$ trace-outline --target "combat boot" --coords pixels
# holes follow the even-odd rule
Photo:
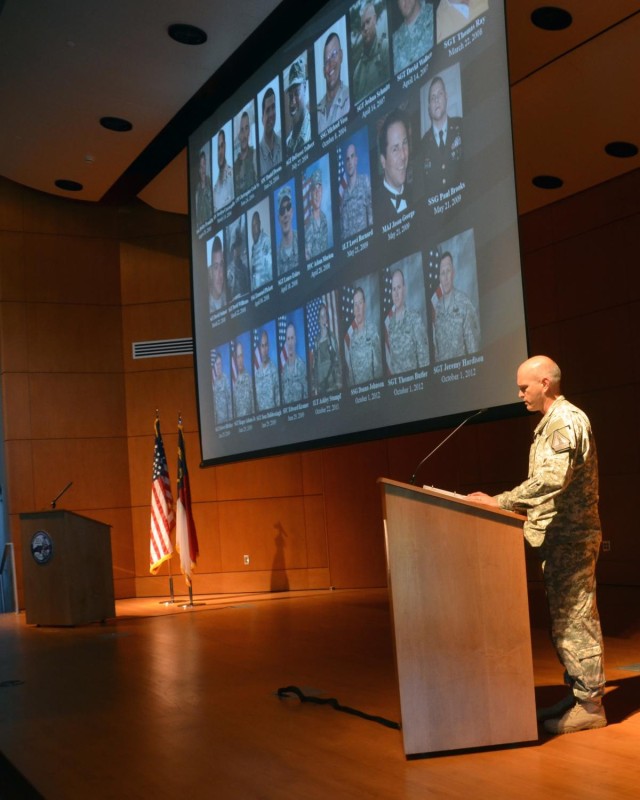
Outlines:
[[[606,716],[601,701],[577,701],[564,715],[557,719],[547,719],[543,724],[544,729],[549,733],[556,735],[600,728],[607,725]]]

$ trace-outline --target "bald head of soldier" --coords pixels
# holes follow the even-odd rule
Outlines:
[[[561,394],[561,372],[557,363],[547,356],[539,355],[528,359],[519,366],[517,373],[518,396],[524,403],[528,411],[546,413],[554,401]]]

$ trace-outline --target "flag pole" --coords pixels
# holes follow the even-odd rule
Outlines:
[[[188,473],[183,435],[183,421],[181,412],[178,412],[178,473],[176,511],[176,548],[180,555],[181,570],[184,575],[189,591],[189,603],[180,604],[180,608],[190,608],[207,603],[201,602],[195,603],[193,599],[193,593],[191,573],[197,559],[199,552],[196,532],[191,510],[191,502]]]
[[[162,601],[160,601],[160,605],[168,606],[175,604],[174,587],[173,577],[172,573],[171,564],[171,559],[168,559],[169,579],[169,583],[170,599]]]

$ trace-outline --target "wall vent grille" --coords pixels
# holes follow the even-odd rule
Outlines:
[[[189,355],[193,353],[193,339],[189,336],[188,338],[172,339],[138,342],[132,343],[132,355],[134,359],[150,358],[180,355]]]

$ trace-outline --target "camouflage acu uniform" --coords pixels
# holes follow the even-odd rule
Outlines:
[[[278,405],[280,401],[280,395],[277,368],[273,362],[269,360],[266,365],[261,362],[259,367],[255,368],[255,378],[257,405],[258,411],[263,411],[274,407]]]
[[[272,169],[280,164],[282,160],[282,144],[281,137],[274,133],[274,144],[273,149],[270,149],[264,137],[261,139],[259,147],[260,153],[261,174],[264,175]]]
[[[354,186],[347,185],[343,195],[340,209],[342,234],[343,239],[349,238],[373,224],[371,187],[369,177],[363,174],[357,174]]]
[[[254,405],[252,381],[249,373],[245,370],[237,376],[234,385],[234,409],[235,417],[243,417],[254,413]]]
[[[311,139],[311,125],[309,111],[305,110],[304,117],[299,130],[292,129],[287,137],[286,142],[287,151],[291,155],[301,152],[304,147]]]
[[[252,271],[251,279],[252,285],[254,291],[272,280],[273,275],[272,266],[272,260],[271,243],[269,238],[263,230],[261,230],[257,241],[253,242],[251,255]]]
[[[433,47],[433,7],[429,2],[428,6],[423,4],[421,11],[410,27],[404,22],[393,35],[394,72],[397,73],[412,64]]]
[[[350,385],[356,385],[368,382],[381,377],[382,371],[380,340],[378,333],[371,324],[365,323],[362,329],[354,330],[350,335],[349,343],[346,349],[346,356]]]
[[[213,384],[216,424],[221,424],[228,421],[232,415],[231,391],[227,375],[223,373],[220,378],[215,378]]]
[[[341,380],[337,342],[333,334],[329,333],[325,339],[320,339],[316,340],[314,351],[313,374],[314,390],[316,394],[324,393],[336,390],[341,387]]]
[[[199,228],[207,222],[213,217],[213,194],[211,184],[208,176],[204,184],[199,183],[196,190],[195,200],[196,214],[196,227]]]
[[[291,248],[286,248],[283,241],[281,240],[278,250],[278,274],[282,275],[298,267],[299,265],[298,243],[297,238],[297,231],[293,230],[293,242]]]
[[[387,38],[385,37],[376,39],[368,52],[363,50],[362,55],[355,68],[353,76],[354,96],[356,102],[366,97],[385,82],[389,76],[389,59]]]
[[[253,147],[249,146],[247,155],[243,160],[239,155],[236,159],[234,165],[234,174],[236,194],[239,195],[251,188],[257,182],[257,178],[255,158],[255,151]]]
[[[500,508],[528,513],[524,529],[526,539],[537,550],[542,562],[545,586],[550,611],[552,640],[575,696],[583,701],[604,694],[603,644],[596,599],[595,569],[601,541],[601,531],[598,510],[598,473],[596,449],[589,421],[585,414],[562,396],[558,396],[536,428],[529,458],[529,478],[513,490],[497,495]]]
[[[342,82],[330,105],[326,93],[318,104],[318,132],[321,133],[332,124],[347,114],[350,109],[349,87]]]
[[[282,371],[283,403],[286,404],[297,402],[307,398],[307,383],[306,368],[304,363],[297,355],[292,366],[287,360]]]
[[[329,246],[329,232],[327,219],[325,213],[321,211],[317,220],[312,213],[305,224],[305,234],[306,258],[311,259],[325,251]]]
[[[214,185],[214,208],[217,213],[234,199],[233,178],[233,173],[229,164],[225,164],[219,175],[218,179]]]
[[[477,352],[480,348],[480,328],[477,313],[469,297],[463,292],[453,289],[447,298],[434,295],[432,302],[434,317],[434,340],[436,360],[441,361]]]
[[[429,362],[429,354],[426,330],[419,314],[406,308],[403,315],[399,320],[395,312],[389,315],[386,326],[389,352],[388,364],[391,375],[427,366]]]

